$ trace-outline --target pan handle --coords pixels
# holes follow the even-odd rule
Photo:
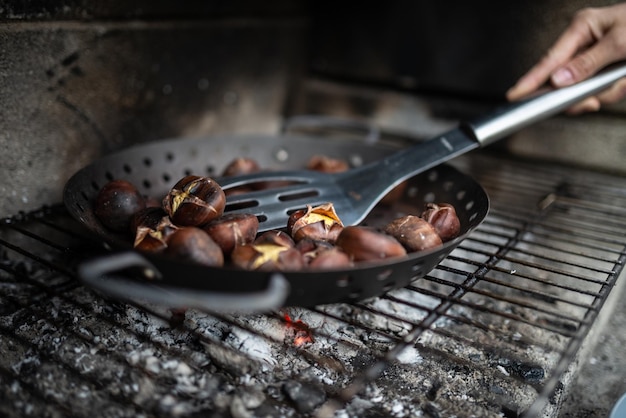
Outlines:
[[[532,97],[506,106],[492,114],[472,123],[468,124],[478,142],[483,146],[487,145],[533,123],[544,119],[570,107],[583,99],[594,95],[606,89],[618,80],[626,76],[626,63],[622,62],[607,67],[592,77],[571,86],[551,90],[547,93],[536,95]]]
[[[141,268],[154,274],[157,279],[159,274],[155,266],[139,254],[135,252],[124,252],[98,258],[81,264],[78,268],[78,274],[82,281],[89,286],[119,299],[130,300],[142,300],[175,308],[194,308],[211,311],[242,313],[256,313],[273,310],[282,307],[290,291],[290,286],[284,275],[277,273],[271,273],[267,288],[259,292],[233,294],[222,292],[213,292],[197,289],[188,289],[164,286],[154,280],[147,280],[143,282],[138,282],[115,274],[121,270],[129,268]]]

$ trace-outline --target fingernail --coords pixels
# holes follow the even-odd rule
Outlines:
[[[574,83],[574,79],[573,74],[569,69],[565,68],[561,68],[552,74],[552,82],[557,86],[564,86],[569,85]]]

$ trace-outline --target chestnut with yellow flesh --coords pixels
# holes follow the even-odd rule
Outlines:
[[[294,212],[291,216],[288,222],[288,228],[294,240],[299,241],[305,238],[309,238],[317,240],[323,240],[334,243],[343,228],[343,224],[334,210],[332,203],[327,203],[315,207],[307,206],[307,210]]]
[[[224,191],[212,178],[189,175],[180,180],[170,191],[163,201],[163,206],[174,224],[181,226],[201,226],[217,218],[223,214],[226,202],[226,197]]]
[[[135,239],[133,245],[134,248],[145,251],[156,252],[163,250],[167,247],[166,241],[168,237],[172,233],[178,228],[173,224],[165,211],[160,207],[147,207],[134,215],[131,221],[131,231],[134,232]]]

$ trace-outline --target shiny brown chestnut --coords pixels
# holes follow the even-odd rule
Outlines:
[[[280,231],[267,231],[256,239],[252,244],[244,245],[235,247],[231,254],[231,260],[235,266],[248,270],[274,271],[301,270],[305,265],[302,255],[294,246],[293,240],[286,234]]]
[[[226,214],[208,223],[203,228],[222,249],[224,255],[228,256],[236,246],[250,244],[255,240],[259,226],[258,218],[253,214],[235,213],[233,214]]]
[[[270,230],[262,233],[254,239],[254,245],[269,244],[290,248],[295,247],[295,241],[286,233],[282,231],[278,230]]]
[[[396,186],[390,191],[381,199],[379,203],[384,206],[392,206],[396,203],[401,200],[402,196],[403,196],[408,185],[408,182],[404,181]]]
[[[161,251],[167,247],[166,241],[169,235],[174,232],[177,228],[171,221],[165,210],[161,207],[154,207],[150,206],[143,209],[134,214],[130,223],[130,228],[135,238],[133,244],[134,248],[144,251],[155,252]]]
[[[224,265],[224,256],[221,249],[206,232],[199,228],[195,227],[181,227],[170,234],[167,240],[167,247],[163,250],[163,254],[178,260],[191,262],[209,266],[220,267]]]
[[[410,252],[422,251],[438,247],[442,245],[442,241],[434,227],[420,217],[413,215],[407,215],[396,219],[384,226],[383,231],[392,236],[398,241]]]
[[[407,254],[406,250],[402,244],[393,237],[375,228],[366,226],[348,226],[343,228],[336,241],[335,245],[349,255],[355,262],[362,261],[372,261],[386,259],[386,258],[403,256]]]
[[[309,262],[322,252],[327,251],[334,248],[334,245],[326,241],[320,240],[315,240],[311,238],[304,238],[296,243],[295,247],[302,255],[306,264],[310,263]]]
[[[224,191],[212,178],[193,175],[188,175],[177,182],[164,199],[163,206],[174,224],[181,226],[201,226],[217,218],[223,214],[226,202],[226,197]]]
[[[236,158],[226,165],[222,172],[222,176],[228,177],[229,176],[234,176],[255,173],[261,171],[261,168],[257,161],[251,158],[245,157]],[[240,186],[224,189],[226,196],[230,196],[243,193],[247,193],[252,191],[256,188],[247,185],[245,186]]]
[[[346,253],[338,248],[333,248],[319,252],[316,256],[312,258],[308,264],[308,269],[339,269],[351,267],[353,264],[351,257]]]
[[[348,162],[342,159],[335,158],[324,155],[313,155],[307,163],[306,168],[310,170],[318,171],[326,173],[336,173],[346,171],[350,168]]]
[[[118,232],[124,232],[128,233],[132,216],[140,210],[144,209],[146,205],[145,199],[131,182],[119,179],[106,183],[100,190],[96,196],[93,206],[94,214],[106,228]]]
[[[226,165],[222,172],[222,176],[232,176],[248,174],[257,172],[261,170],[261,168],[257,161],[251,158],[244,157],[236,158]]]
[[[314,207],[308,206],[306,210],[299,210],[291,214],[289,218],[287,227],[290,234],[296,242],[305,238],[309,238],[315,240],[322,240],[334,243],[343,228],[343,224],[334,210],[332,203],[328,203]]]
[[[461,225],[454,206],[448,203],[427,203],[424,211],[422,212],[421,217],[431,224],[437,232],[442,241],[445,242],[457,237],[460,233]]]

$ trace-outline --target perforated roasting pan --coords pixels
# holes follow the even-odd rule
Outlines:
[[[402,199],[391,207],[378,206],[364,222],[375,227],[403,214],[420,214],[426,202],[448,202],[456,207],[462,226],[461,235],[436,250],[411,254],[407,256],[341,270],[275,272],[244,271],[233,267],[216,268],[196,265],[132,250],[132,238],[109,232],[96,218],[92,209],[93,200],[102,186],[112,179],[126,179],[134,184],[147,196],[162,198],[179,179],[188,174],[207,175],[219,179],[219,174],[229,162],[238,157],[252,157],[265,169],[301,169],[312,155],[321,154],[345,159],[355,166],[372,161],[399,150],[398,145],[298,135],[265,136],[261,135],[226,135],[203,138],[170,139],[133,147],[104,157],[78,171],[67,183],[64,192],[64,202],[70,214],[88,229],[112,246],[115,251],[108,255],[87,262],[79,267],[79,276],[89,286],[121,299],[141,299],[173,307],[192,307],[209,310],[248,311],[262,311],[285,306],[307,306],[359,300],[380,295],[392,289],[402,287],[428,273],[458,245],[487,215],[489,204],[487,193],[472,178],[447,165],[441,165],[409,180]],[[126,274],[130,270],[141,274]]]

